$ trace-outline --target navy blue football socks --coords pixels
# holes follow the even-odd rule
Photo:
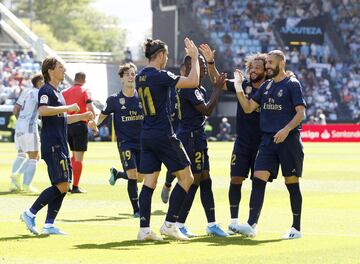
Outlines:
[[[200,196],[201,200],[207,219],[208,223],[216,222],[215,221],[215,207],[213,194],[212,189],[212,182],[211,178],[207,178],[207,179],[201,181],[200,184]]]
[[[165,183],[165,186],[169,188],[176,177],[174,175],[168,171],[167,171]]]
[[[233,219],[238,218],[239,210],[239,206],[241,199],[241,190],[242,184],[236,184],[230,183],[230,189],[229,187],[228,197],[230,206],[230,210],[231,218]]]
[[[66,193],[63,193],[50,202],[48,203],[48,207],[46,219],[45,223],[48,224],[53,224],[60,209],[64,198],[66,195]]]
[[[181,210],[179,214],[179,218],[178,218],[177,222],[181,223],[185,223],[186,220],[193,203],[197,190],[199,186],[194,184],[192,184],[186,196],[182,206]]]
[[[301,214],[302,202],[302,197],[299,185],[299,183],[294,183],[292,184],[286,184],[286,186],[289,192],[290,196],[291,209],[293,214],[293,221],[292,228],[293,226],[296,230],[300,231]]]
[[[143,185],[142,189],[139,196],[140,217],[140,227],[148,227],[150,226],[151,206],[152,197],[154,189],[151,188],[145,185]]]
[[[187,193],[186,192],[177,182],[171,194],[169,201],[169,207],[168,212],[166,217],[166,221],[174,223],[177,222],[178,217],[185,198]],[[140,207],[141,209],[141,204]]]
[[[128,177],[126,173],[121,171],[117,171],[116,176],[116,180],[120,178],[127,180],[128,178]]]
[[[35,215],[36,215],[38,211],[48,204],[56,198],[62,194],[56,186],[51,186],[46,189],[41,193],[32,206],[31,205],[30,212]]]
[[[128,183],[127,188],[129,198],[133,208],[134,213],[135,213],[139,212],[138,197],[138,193],[137,180],[135,179],[128,179]]]
[[[266,184],[267,182],[255,177],[254,178],[252,182],[252,189],[250,199],[250,209],[248,221],[248,224],[252,226],[258,222],[258,220],[262,207],[264,199],[265,191]]]

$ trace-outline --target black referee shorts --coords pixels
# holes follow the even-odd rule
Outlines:
[[[88,141],[88,128],[86,123],[82,121],[74,123],[68,125],[68,141],[70,148],[71,151],[87,151]]]

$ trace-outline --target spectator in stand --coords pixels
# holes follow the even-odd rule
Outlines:
[[[231,125],[226,117],[223,117],[221,123],[219,125],[219,132],[217,136],[217,140],[220,141],[227,141],[231,139]]]

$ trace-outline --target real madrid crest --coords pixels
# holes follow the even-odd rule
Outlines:
[[[280,90],[279,91],[277,94],[278,97],[281,97],[283,94],[283,90],[282,89]]]
[[[120,104],[123,105],[125,104],[125,98],[120,98],[119,101]]]
[[[142,105],[140,101],[139,104],[139,108],[142,109]]]
[[[246,94],[250,94],[252,91],[252,87],[250,86],[246,86],[245,91]]]

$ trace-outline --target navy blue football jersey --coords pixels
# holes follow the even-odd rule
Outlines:
[[[206,90],[203,86],[199,88],[178,89],[178,115],[180,122],[178,130],[178,134],[181,133],[185,133],[204,128],[203,127],[205,122],[205,116],[194,107],[197,105],[206,104]]]
[[[60,146],[61,152],[68,154],[67,139],[67,122],[66,113],[56,115],[52,116],[45,116],[41,117],[42,121],[41,136],[41,151],[42,157],[48,153],[52,152],[55,146]],[[54,107],[66,105],[65,101],[61,93],[48,83],[44,83],[46,84],[39,90],[38,97],[38,107],[43,106],[50,106]]]
[[[254,147],[257,148],[259,144],[261,139],[260,120],[260,108],[257,109],[253,112],[248,114],[244,112],[239,102],[237,101],[236,127],[237,138],[241,143],[246,145],[250,147]],[[258,89],[254,88],[250,81],[244,80],[242,87],[247,98],[252,98]],[[234,84],[234,80],[228,80],[226,83],[228,91],[236,93]]]
[[[140,71],[136,77],[136,88],[142,103],[144,114],[143,130],[141,136],[144,138],[157,138],[163,136],[171,137],[174,133],[171,122],[171,114],[170,107],[169,90],[171,87],[175,87],[180,77],[168,71],[161,70],[151,67],[146,67]]]
[[[126,97],[121,90],[119,93],[111,96],[107,99],[106,104],[101,112],[102,114],[107,115],[114,114],[114,127],[118,142],[122,144],[120,145],[125,148],[133,148],[140,149],[140,136],[142,127],[142,123],[144,118],[142,105],[136,91],[133,97]]]
[[[177,90],[175,87],[170,87],[170,109],[172,125],[175,132],[177,131],[178,125],[179,124],[178,113]]]
[[[293,118],[296,114],[295,106],[302,105],[306,107],[306,103],[303,95],[301,83],[295,77],[287,77],[277,83],[272,80],[268,80],[263,83],[252,99],[259,104],[261,109],[260,122],[261,130],[266,133],[276,133],[287,125]],[[300,130],[301,126],[299,125],[296,129]]]

